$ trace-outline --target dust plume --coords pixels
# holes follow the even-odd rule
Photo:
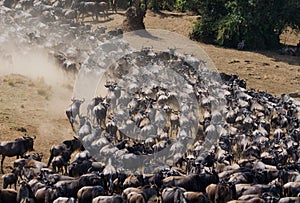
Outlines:
[[[65,117],[64,112],[65,109],[70,102],[70,98],[72,97],[72,88],[74,81],[72,77],[63,71],[55,61],[53,56],[48,54],[48,51],[44,48],[36,46],[21,47],[10,44],[11,45],[6,44],[7,45],[1,47],[2,50],[6,50],[5,55],[3,53],[0,58],[0,75],[19,74],[27,77],[31,79],[39,85],[46,85],[50,88],[47,89],[49,95],[46,106],[47,111],[54,115],[58,114]]]

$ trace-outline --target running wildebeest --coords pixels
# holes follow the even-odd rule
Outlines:
[[[73,98],[72,99],[71,101],[73,102],[66,111],[66,114],[68,118],[73,130],[74,130],[74,123],[76,123],[76,120],[75,120],[78,115],[79,118],[80,112],[80,108],[81,104],[86,100],[84,98],[81,100]]]

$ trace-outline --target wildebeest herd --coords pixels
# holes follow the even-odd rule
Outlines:
[[[122,29],[107,31],[102,27],[94,29],[87,25],[56,15],[55,6],[46,4],[42,1],[32,1],[40,6],[29,7],[27,12],[18,8],[17,3],[12,10],[2,5],[0,12],[0,39],[2,47],[13,39],[20,53],[30,52],[30,46],[39,46],[48,51],[50,59],[56,59],[67,71],[69,66],[63,64],[73,64],[75,69],[91,70],[95,69],[104,70],[108,79],[105,83],[106,94],[97,96],[90,100],[83,98],[73,98],[70,106],[66,110],[66,115],[75,133],[74,139],[64,141],[49,147],[50,160],[43,160],[40,154],[27,154],[34,146],[34,137],[26,135],[13,141],[0,143],[1,165],[3,176],[3,186],[0,192],[0,202],[149,202],[282,202],[300,202],[300,186],[300,105],[298,101],[285,94],[278,98],[265,92],[246,88],[246,82],[235,75],[220,74],[207,68],[204,63],[189,55],[178,53],[174,50],[156,51],[150,48],[134,51],[121,39]],[[11,171],[3,171],[3,163],[5,156],[21,156],[14,161]],[[8,56],[11,50],[0,50]],[[165,149],[169,149],[168,153],[160,153]],[[15,190],[8,188],[16,184]],[[112,57],[119,58],[113,62]],[[13,57],[9,63],[15,62]],[[81,108],[86,104],[86,109]],[[107,70],[106,64],[110,65]]]
[[[32,11],[37,9],[35,8],[41,7],[37,10],[42,9],[42,15],[47,15],[47,17],[54,18],[61,17],[70,19],[78,21],[80,19],[83,21],[86,17],[91,16],[93,20],[98,21],[98,15],[102,14],[103,18],[108,18],[108,13],[110,6],[114,12],[117,12],[117,0],[105,0],[101,1],[97,0],[96,1],[72,0],[46,0],[42,1],[32,0],[3,0],[3,6],[10,9],[21,9],[27,11]],[[93,18],[96,17],[96,19]]]

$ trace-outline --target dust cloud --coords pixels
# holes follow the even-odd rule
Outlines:
[[[63,74],[59,69],[58,65],[55,64],[54,60],[51,60],[46,51],[40,48],[33,47],[25,53],[19,53],[14,50],[12,50],[9,61],[5,61],[1,60],[0,63],[2,64],[6,64],[6,67],[1,67],[1,75],[12,74],[20,74],[30,78],[34,80],[42,78],[48,85],[55,86],[63,85],[66,81],[67,83],[66,78]]]
[[[49,96],[45,104],[45,112],[55,117],[62,117],[66,118],[65,113],[64,114],[66,107],[71,103],[70,99],[72,96],[72,89],[74,81],[74,76],[71,76],[62,70],[56,62],[53,56],[49,55],[49,51],[42,47],[34,46],[32,45],[24,47],[16,46],[12,44],[5,44],[7,45],[0,48],[3,50],[0,59],[0,74],[1,76],[13,74],[19,74],[25,76],[29,78],[38,86],[45,86],[49,87],[44,91],[48,91]]]

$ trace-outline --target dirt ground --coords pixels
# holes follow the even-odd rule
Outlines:
[[[26,129],[29,135],[36,135],[35,147],[35,152],[43,153],[44,156],[43,161],[47,162],[49,155],[49,149],[51,145],[61,142],[62,140],[72,138],[73,133],[65,115],[65,110],[71,102],[72,92],[72,86],[74,81],[51,65],[52,70],[51,75],[54,79],[59,78],[59,80],[47,81],[49,74],[46,70],[44,75],[38,77],[31,74],[35,70],[22,72],[15,71],[16,74],[0,73],[0,141],[8,140],[12,140],[24,134],[20,130],[22,127]],[[232,74],[237,74],[241,78],[245,79],[249,88],[266,91],[279,96],[284,93],[291,93],[299,99],[300,95],[300,57],[288,56],[283,56],[271,51],[261,52],[239,51],[232,49],[226,49],[211,45],[199,43],[212,60],[219,72],[224,72]],[[178,33],[184,36],[188,36],[197,17],[192,15],[187,14],[163,12],[159,14],[148,12],[145,19],[146,28],[150,29],[163,29]],[[124,19],[124,11],[117,14],[111,14],[109,20],[93,26],[107,26],[108,30],[119,27]],[[290,44],[296,44],[300,39],[300,34],[287,34],[281,38]],[[16,158],[9,158],[4,162],[5,170],[10,171],[7,167],[12,165],[12,161]]]

